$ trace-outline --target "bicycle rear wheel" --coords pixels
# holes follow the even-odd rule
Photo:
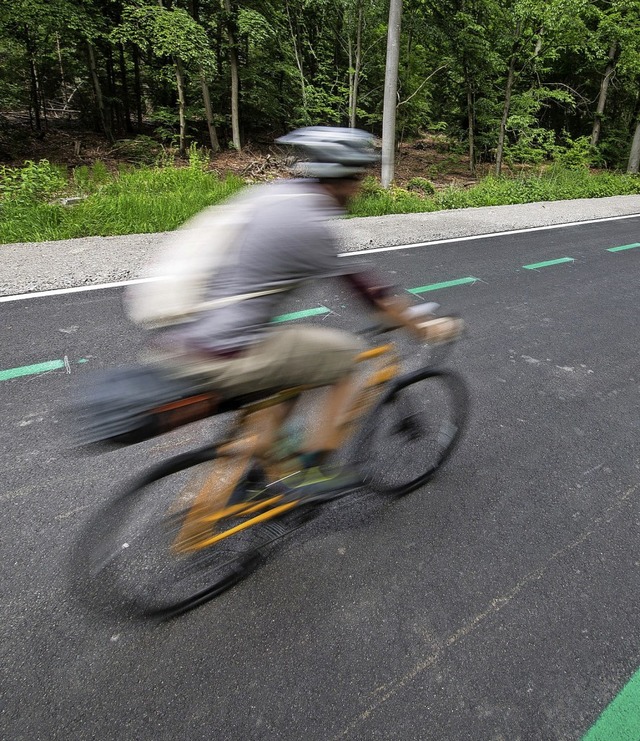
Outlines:
[[[425,368],[401,377],[390,385],[362,425],[356,446],[356,459],[363,472],[367,485],[377,492],[401,496],[415,490],[425,484],[453,452],[465,427],[469,400],[465,383],[459,375],[449,371]]]
[[[185,527],[190,527],[189,514],[196,497],[201,503],[203,487],[211,487],[211,497],[222,491],[227,496],[234,483],[245,471],[246,461],[236,470],[223,472],[225,459],[217,459],[215,447],[175,457],[150,471],[146,476],[111,501],[93,517],[81,535],[75,550],[72,567],[76,590],[82,598],[93,606],[125,607],[130,613],[146,617],[168,617],[188,610],[216,596],[250,574],[261,563],[263,546],[287,532],[281,522],[261,523],[199,550],[176,549],[176,542],[184,542]],[[207,537],[232,528],[241,521],[237,518],[228,517],[207,526]],[[230,475],[233,481],[219,481],[219,475]],[[192,542],[200,537],[199,532],[191,533]],[[211,468],[219,463],[222,473]]]

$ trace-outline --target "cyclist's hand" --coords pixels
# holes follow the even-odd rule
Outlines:
[[[430,344],[450,342],[456,339],[461,335],[464,328],[464,323],[462,319],[454,317],[438,317],[424,321],[419,324],[423,341]]]

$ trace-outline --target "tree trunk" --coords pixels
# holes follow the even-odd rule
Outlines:
[[[468,70],[465,70],[465,75],[467,79],[466,85],[467,91],[468,144],[469,160],[469,167],[471,174],[475,173],[476,156],[475,151],[475,103],[473,90],[468,75]]]
[[[520,23],[517,24],[516,31],[516,37],[509,65],[505,94],[505,98],[500,126],[496,155],[496,175],[500,176],[502,168],[504,147],[506,132],[506,126],[510,109],[510,103],[515,75],[515,68],[517,56],[517,49],[520,32]]]
[[[29,62],[29,67],[31,88],[30,93],[31,105],[35,121],[35,129],[40,133],[42,132],[40,83],[36,63],[36,53],[35,44],[30,33],[29,27],[25,24],[25,31],[26,45]]]
[[[206,118],[211,146],[213,153],[220,151],[220,146],[215,127],[213,118],[213,114],[209,88],[207,83],[205,74],[203,69],[200,68],[201,85]]]
[[[134,44],[133,49],[134,75],[134,85],[136,108],[137,128],[137,132],[141,134],[142,128],[143,115],[142,106],[142,89],[140,69],[140,55],[137,47]]]
[[[122,93],[122,98],[124,110],[124,117],[125,129],[127,133],[132,133],[130,96],[127,75],[125,53],[123,45],[119,43],[119,61],[120,81]]]
[[[307,107],[306,84],[303,66],[302,63],[302,56],[298,48],[297,37],[293,25],[288,2],[285,3],[285,4],[292,41],[295,58],[300,78],[302,101],[304,115],[306,118]]]
[[[185,112],[186,108],[185,89],[185,83],[183,67],[180,58],[176,57],[174,61],[175,63],[176,78],[179,107],[179,151],[181,156],[184,157],[186,153],[186,117]]]
[[[614,40],[609,50],[607,67],[601,82],[599,97],[591,135],[591,146],[597,146],[601,130],[602,120],[606,104],[608,91],[610,80],[614,70],[615,64],[615,59],[617,51],[617,41]]]
[[[638,174],[640,170],[640,118],[638,118],[632,143],[630,155],[628,163],[627,172],[631,174]]]
[[[227,22],[227,30],[229,45],[229,55],[231,78],[231,107],[232,129],[232,140],[234,148],[239,152],[241,149],[241,144],[239,120],[239,69],[235,30],[235,18],[232,14],[232,9],[231,0],[224,0],[224,4],[225,10],[228,15]]]
[[[63,105],[63,111],[66,111],[69,102],[67,94],[65,76],[62,57],[59,34],[56,31],[56,48],[61,80],[60,89]]]
[[[106,116],[101,87],[97,72],[94,48],[91,41],[87,40],[87,46],[90,72],[92,80],[101,127],[109,143],[114,143],[113,135]]]
[[[388,189],[394,177],[395,155],[395,131],[397,100],[397,90],[400,38],[402,7],[402,0],[390,0],[385,77],[385,87],[383,107],[382,138],[382,186]]]
[[[357,108],[359,81],[361,68],[363,11],[362,1],[359,0],[357,8],[355,58],[353,60],[353,67],[350,58],[350,68],[353,68],[353,74],[350,73],[349,88],[350,86],[349,107],[349,126],[355,129],[357,116]]]
[[[109,118],[110,124],[110,128],[118,132],[123,130],[122,102],[118,100],[116,93],[115,69],[111,44],[107,49],[106,60],[106,84],[107,98],[106,113]]]

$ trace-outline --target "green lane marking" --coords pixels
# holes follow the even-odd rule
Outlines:
[[[330,309],[324,306],[298,311],[277,316],[272,319],[272,323],[278,323],[296,320],[297,319],[326,314],[331,313]]]
[[[48,372],[54,370],[59,370],[66,367],[64,360],[54,360],[36,364],[0,370],[0,381],[11,380],[9,379]],[[90,361],[84,357],[75,362],[81,365]]]
[[[634,244],[630,244],[616,247],[610,248],[609,247],[607,251],[612,252],[617,252],[631,249],[640,247],[640,243],[632,243]]]
[[[526,265],[522,266],[525,269],[533,270],[549,266],[570,262],[574,262],[574,258],[568,257],[565,257],[557,259],[538,263]]]
[[[0,381],[8,380],[13,378],[31,375],[61,369],[65,367],[64,360],[54,360],[36,364],[12,368],[0,371]]]
[[[477,282],[477,278],[471,276],[467,277],[433,284],[407,289],[410,294],[418,294],[430,291],[461,285],[473,283]]]
[[[640,668],[607,707],[581,741],[640,741]]]

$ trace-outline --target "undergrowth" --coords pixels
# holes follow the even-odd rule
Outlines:
[[[206,206],[222,201],[245,186],[240,178],[232,175],[222,178],[207,171],[205,159],[195,149],[186,168],[164,161],[152,166],[130,166],[113,173],[99,162],[90,167],[77,168],[70,174],[44,160],[38,163],[28,162],[21,168],[0,168],[0,243],[47,241],[90,236],[106,236],[167,231],[175,228]],[[350,205],[350,216],[372,216],[581,198],[593,198],[640,193],[640,177],[607,171],[594,172],[585,167],[555,165],[537,172],[503,177],[487,176],[471,187],[451,186],[438,190],[425,178],[414,178],[406,188],[394,187],[383,189],[374,177],[364,180],[361,195]],[[65,205],[64,196],[81,197],[75,205]]]

